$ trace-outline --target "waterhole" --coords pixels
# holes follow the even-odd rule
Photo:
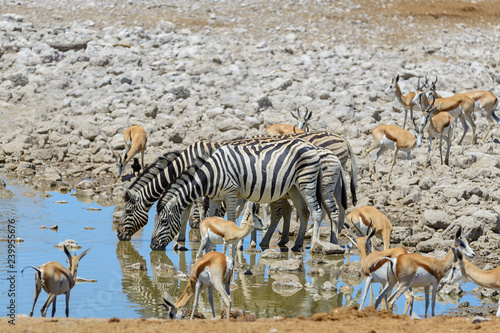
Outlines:
[[[1,309],[5,309],[14,298],[17,314],[29,314],[33,303],[34,285],[34,269],[28,268],[21,275],[21,270],[28,265],[38,266],[49,261],[57,261],[66,266],[66,257],[63,251],[54,245],[69,239],[75,240],[81,247],[76,253],[92,247],[79,266],[77,276],[97,281],[79,283],[71,290],[70,317],[166,318],[165,309],[159,306],[162,296],[166,292],[176,299],[186,286],[186,280],[175,276],[179,271],[188,275],[195,258],[199,244],[199,230],[189,230],[189,238],[184,245],[191,251],[175,252],[170,244],[165,252],[151,251],[149,247],[156,205],[150,210],[149,223],[128,242],[118,240],[116,236],[116,225],[112,221],[113,207],[102,207],[93,202],[82,201],[68,193],[34,191],[16,181],[6,179],[7,187],[15,196],[9,199],[0,199],[0,251],[1,255],[0,274]],[[315,313],[329,312],[332,308],[359,303],[363,287],[363,279],[347,279],[337,275],[338,267],[344,263],[360,260],[356,255],[336,256],[310,255],[307,250],[302,257],[303,271],[291,274],[304,288],[294,290],[273,288],[274,277],[267,274],[271,260],[260,260],[260,254],[248,254],[243,251],[236,255],[242,266],[235,275],[236,286],[232,287],[233,307],[241,309],[260,318],[310,316]],[[436,314],[440,314],[466,300],[472,305],[481,305],[480,301],[468,293],[464,296],[437,297]],[[7,237],[8,224],[15,225],[15,236],[24,241],[16,244],[15,252],[16,262],[14,268],[8,267]],[[197,310],[210,318],[211,310],[206,290],[201,295]],[[34,309],[34,316],[40,316],[40,310],[48,295],[43,290]],[[57,298],[57,316],[64,316],[65,298],[63,294]],[[420,316],[424,316],[424,300],[419,298],[413,310]],[[15,297],[9,295],[10,284],[6,277],[15,276]],[[215,291],[215,304],[217,316],[222,311],[223,303]],[[138,262],[147,268],[143,271],[131,271],[126,268]],[[158,270],[160,264],[166,264],[174,267],[174,274]],[[338,291],[324,291],[321,287],[328,281],[335,285]],[[402,313],[404,306],[404,296],[396,302],[395,312]],[[466,292],[476,287],[471,282],[461,286]],[[323,264],[315,265],[311,259],[322,259]],[[265,265],[265,270],[256,269],[255,264]],[[254,271],[253,275],[243,274],[250,269]],[[378,295],[379,285],[375,285],[374,290]],[[222,251],[222,246],[216,246],[217,251]],[[246,238],[245,249],[249,242]],[[58,229],[51,229],[56,224]],[[283,252],[288,257],[292,254]]]

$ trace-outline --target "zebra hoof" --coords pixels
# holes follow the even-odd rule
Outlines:
[[[174,251],[188,251],[189,249],[177,243],[176,243],[173,248]]]
[[[293,246],[291,250],[294,252],[302,252],[303,250],[303,246],[301,245],[297,245]]]

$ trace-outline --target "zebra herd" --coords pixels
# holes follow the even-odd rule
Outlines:
[[[344,168],[350,158],[350,188],[353,205],[356,201],[356,190],[357,166],[350,144],[341,136],[326,132],[295,134],[276,137],[264,136],[238,140],[219,142],[197,142],[181,152],[170,152],[160,157],[153,163],[126,189],[124,214],[116,230],[119,240],[130,240],[133,234],[147,223],[149,209],[158,201],[155,223],[151,244],[152,250],[163,250],[178,235],[177,241],[185,240],[185,228],[193,203],[199,204],[198,198],[207,197],[211,200],[208,215],[213,215],[223,201],[228,220],[236,221],[238,198],[259,203],[269,203],[271,208],[271,226],[261,243],[261,247],[268,247],[271,235],[280,220],[283,202],[288,198],[292,200],[300,218],[299,232],[292,250],[297,251],[302,248],[310,213],[314,222],[313,243],[319,241],[319,226],[325,213],[333,220],[332,214],[339,210],[339,218],[333,227],[331,240],[337,243],[338,233],[342,227],[347,202],[346,185],[344,178]],[[284,217],[285,221],[289,221],[289,217]]]

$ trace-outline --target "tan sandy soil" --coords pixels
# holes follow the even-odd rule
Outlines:
[[[7,333],[14,332],[42,332],[46,333],[75,332],[139,332],[144,333],[161,331],[162,332],[236,332],[240,333],[253,332],[270,332],[274,333],[285,332],[289,333],[298,332],[473,332],[499,332],[500,318],[494,318],[490,321],[473,324],[471,318],[464,318],[440,316],[421,320],[417,320],[383,311],[375,312],[372,307],[360,312],[353,308],[337,308],[326,314],[320,313],[308,318],[270,319],[259,319],[255,321],[235,320],[184,320],[180,321],[153,319],[103,319],[29,318],[25,317],[16,319],[16,326],[9,325],[4,318],[0,325],[0,330]]]

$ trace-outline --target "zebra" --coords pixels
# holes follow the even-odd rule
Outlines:
[[[330,150],[320,147],[316,147],[321,158],[322,180],[322,195],[324,202],[324,209],[331,223],[330,242],[338,245],[338,237],[339,233],[343,228],[343,222],[345,219],[345,212],[347,208],[347,199],[345,173],[340,161]],[[270,204],[271,210],[275,214],[271,214],[271,222],[266,233],[263,237],[259,245],[263,249],[269,248],[269,242],[278,224],[279,220],[283,217],[284,221],[281,240],[278,245],[283,248],[289,240],[289,230],[290,224],[291,208],[287,200],[281,200]],[[333,215],[338,211],[339,214],[336,226],[333,222]],[[319,239],[319,228],[313,231],[317,233],[312,236],[316,239]]]
[[[234,221],[237,201],[238,197],[258,203],[276,202],[288,193],[301,216],[309,216],[306,209],[310,211],[314,224],[314,231],[318,228],[323,216],[322,208],[321,177],[321,158],[315,146],[300,139],[286,139],[262,144],[245,146],[229,145],[223,146],[215,151],[211,156],[202,157],[176,180],[162,196],[158,202],[154,228],[150,247],[154,250],[164,250],[178,233],[181,227],[181,215],[197,197],[207,196],[213,201],[225,201],[228,220]],[[307,220],[300,224],[299,234],[304,236]],[[317,240],[313,237],[313,243]]]
[[[349,142],[344,138],[338,135],[326,132],[307,133],[282,136],[278,138],[262,136],[232,141],[214,142],[199,141],[186,148],[182,153],[176,152],[167,153],[156,161],[139,176],[126,191],[124,199],[125,207],[121,220],[117,227],[117,237],[121,240],[130,240],[133,235],[148,222],[148,211],[159,198],[168,186],[172,182],[193,163],[196,158],[205,154],[211,154],[218,148],[224,145],[247,145],[270,142],[282,139],[298,138],[309,142],[318,147],[323,147],[332,151],[340,160],[344,168],[350,156],[351,163],[350,176],[350,186],[353,205],[356,205],[357,170],[356,161]],[[185,241],[185,231],[178,235],[178,241]],[[183,226],[187,221],[189,215],[185,214],[183,218]]]

